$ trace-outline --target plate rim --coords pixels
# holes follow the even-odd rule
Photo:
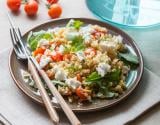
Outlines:
[[[24,36],[34,29],[47,24],[50,23],[52,23],[56,21],[63,21],[71,19],[75,19],[91,21],[95,21],[105,25],[107,25],[116,30],[119,32],[120,32],[129,38],[129,43],[133,42],[132,43],[135,47],[135,48],[139,55],[139,59],[141,63],[140,65],[140,69],[139,74],[136,79],[137,79],[132,86],[129,91],[122,96],[122,97],[117,99],[111,103],[107,105],[99,107],[86,109],[71,109],[75,112],[91,112],[104,109],[109,108],[117,104],[122,101],[123,101],[131,94],[132,94],[139,84],[141,79],[143,75],[144,65],[143,57],[141,51],[136,43],[127,33],[120,29],[108,23],[100,21],[95,19],[87,18],[59,18],[61,19],[57,19],[46,21],[32,27],[24,33],[23,34],[22,36]],[[13,70],[12,63],[11,59],[14,52],[14,50],[12,49],[9,54],[9,71],[11,75],[13,80],[16,85],[21,91],[35,102],[43,106],[44,106],[42,99],[39,99],[33,96],[29,93],[23,88],[21,83],[16,80],[16,78],[12,70]],[[61,108],[55,105],[52,106],[56,108],[56,109],[61,110]],[[113,31],[116,33],[118,32]]]

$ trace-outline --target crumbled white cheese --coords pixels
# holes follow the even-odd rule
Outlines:
[[[56,80],[60,80],[61,81],[66,80],[67,76],[65,72],[64,71],[60,69],[61,70],[58,70],[55,74],[55,78]]]
[[[101,41],[99,45],[100,45],[100,46],[103,51],[107,51],[108,49],[112,49],[116,47],[116,43],[107,41]]]
[[[94,28],[93,30],[92,25],[87,25],[89,26],[81,27],[79,32],[82,34],[84,41],[85,44],[89,44],[91,41],[91,33],[94,32]]]
[[[40,63],[39,64],[41,68],[44,68],[51,60],[51,58],[44,55],[43,54],[40,60]]]
[[[41,39],[38,44],[38,47],[40,47],[44,46],[49,45],[49,41],[45,39]]]
[[[99,75],[101,75],[103,78],[107,73],[108,72],[109,72],[111,68],[111,66],[109,64],[105,63],[99,63],[97,68],[96,69]]]
[[[85,34],[89,33],[89,34],[93,32],[94,31],[94,27],[93,29],[92,25],[88,25],[84,27],[81,27],[79,32],[83,34]]]
[[[85,59],[85,55],[83,51],[80,51],[76,52],[76,54],[80,61],[84,60]]]
[[[61,68],[57,65],[55,65],[53,68],[53,72],[55,73]]]
[[[121,35],[117,35],[119,36],[113,36],[113,40],[117,43],[122,43],[123,39]]]
[[[63,45],[60,45],[59,48],[58,52],[63,54],[65,49]]]
[[[51,102],[56,103],[58,103],[57,99],[54,97],[52,97]]]
[[[76,78],[68,78],[70,79],[66,79],[65,83],[74,90],[80,86],[81,85],[81,81],[80,83]]]

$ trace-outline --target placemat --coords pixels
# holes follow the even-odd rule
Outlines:
[[[141,81],[139,85],[135,91],[125,100],[117,105],[111,108],[103,110],[104,111],[98,111],[94,113],[85,113],[77,114],[78,118],[80,119],[83,124],[88,125],[92,124],[93,125],[122,125],[127,123],[133,120],[150,108],[154,106],[156,104],[160,102],[160,90],[160,85],[159,87],[160,78],[152,73],[152,72],[145,68],[143,76]],[[0,61],[0,95],[0,113],[4,115],[13,125],[36,125],[34,124],[43,125],[51,125],[51,121],[50,121],[47,113],[43,107],[33,102],[17,88],[12,79],[9,73],[8,64],[8,62],[9,50],[6,50],[0,53],[1,60]],[[59,112],[60,117],[61,125],[68,125],[70,124],[63,112]]]

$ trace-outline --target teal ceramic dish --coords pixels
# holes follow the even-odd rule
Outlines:
[[[139,65],[135,70],[131,70],[126,80],[126,84],[128,89],[121,95],[117,98],[113,99],[98,99],[94,101],[94,103],[86,103],[81,106],[79,106],[76,104],[67,102],[70,107],[71,107],[73,111],[78,112],[89,112],[98,110],[110,107],[118,103],[123,100],[127,97],[133,92],[133,93],[137,91],[133,91],[138,85],[141,79],[143,71],[143,62],[142,55],[138,47],[134,41],[131,37],[121,30],[109,24],[99,21],[91,19],[81,18],[74,18],[72,19],[79,20],[80,20],[84,22],[84,24],[96,24],[107,28],[111,34],[120,35],[123,37],[123,44],[124,42],[127,46],[130,52],[138,56]],[[28,84],[25,83],[23,79],[21,74],[21,70],[28,70],[27,63],[23,62],[21,62],[17,59],[15,54],[13,50],[12,50],[9,57],[9,66],[11,75],[16,84],[20,89],[24,93],[28,96],[34,101],[39,103],[40,104],[44,105],[42,100],[40,96],[35,94],[35,92],[30,88]],[[24,34],[23,37],[26,40],[27,37],[29,32],[32,31],[46,30],[53,27],[61,26],[65,26],[66,24],[70,19],[71,18],[65,18],[67,19],[52,20],[48,22],[41,24],[33,28]],[[53,106],[57,108],[57,109],[61,109],[59,105],[57,103],[53,103]]]
[[[151,27],[158,26],[160,25],[160,1],[156,0],[86,0],[86,2],[87,6],[92,13],[97,17],[102,20],[113,24],[123,28],[147,28]]]

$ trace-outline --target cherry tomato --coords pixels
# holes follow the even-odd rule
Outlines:
[[[76,93],[78,97],[82,100],[86,100],[88,96],[88,93],[86,92],[85,91],[83,88],[79,87],[76,89]]]
[[[49,7],[48,14],[49,16],[54,19],[55,18],[61,17],[60,16],[62,12],[62,9],[60,5],[58,4],[53,4]]]
[[[25,11],[28,16],[32,16],[37,14],[38,10],[38,3],[34,0],[30,0],[25,4],[24,9]]]
[[[58,0],[47,0],[49,4],[53,4],[58,2]]]
[[[21,0],[7,0],[7,4],[10,10],[13,11],[18,11],[21,5]]]
[[[52,60],[58,62],[63,60],[63,56],[60,52],[59,54],[57,51],[55,55],[51,55]]]
[[[34,56],[35,56],[39,54],[44,54],[45,50],[46,49],[41,48],[38,48],[33,52]]]

